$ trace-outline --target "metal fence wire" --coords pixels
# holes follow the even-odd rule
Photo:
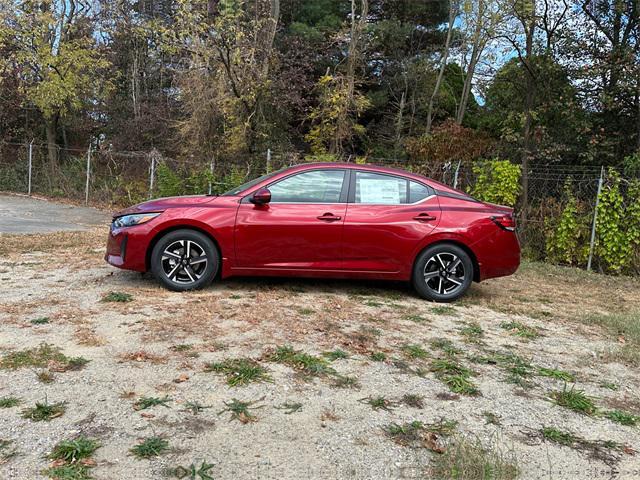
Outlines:
[[[58,162],[53,166],[49,160],[47,145],[32,143],[0,143],[0,191],[5,191],[64,198],[101,206],[125,206],[155,197],[182,194],[214,194],[223,192],[260,175],[290,166],[312,161],[322,161],[322,157],[309,157],[297,152],[275,152],[270,150],[258,155],[250,155],[230,161],[203,160],[199,158],[174,159],[155,149],[143,152],[121,152],[98,148],[58,149]],[[529,194],[527,211],[517,204],[518,230],[527,256],[542,260],[547,256],[546,243],[571,197],[576,203],[579,220],[584,226],[582,243],[589,244],[597,205],[599,183],[605,186],[609,183],[608,170],[598,166],[558,165],[533,162],[528,171]],[[464,191],[472,191],[476,178],[471,162],[445,162],[436,160],[417,163],[404,159],[365,157],[366,159],[347,157],[342,161],[358,163],[363,162],[413,171]],[[588,258],[582,254],[579,263],[586,267]],[[625,187],[632,179],[623,177],[621,185]],[[630,199],[625,193],[625,202],[636,202],[640,199]]]

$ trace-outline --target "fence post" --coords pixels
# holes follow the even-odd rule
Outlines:
[[[91,144],[90,142],[87,152],[86,174],[85,196],[85,205],[88,205],[89,192],[90,176],[90,170],[91,164],[90,166],[91,158]]]
[[[587,271],[591,270],[593,254],[595,242],[596,228],[597,215],[597,211],[599,203],[599,200],[603,184],[604,170],[604,166],[602,166],[600,176],[598,183],[597,193],[592,226],[590,244],[589,254],[587,266]]]
[[[151,162],[150,165],[150,169],[149,192],[149,199],[151,199],[153,195],[154,183],[156,163],[156,149],[154,148],[150,153]]]
[[[208,195],[212,195],[212,185],[214,172],[215,162],[215,157],[212,157],[211,161],[210,162],[210,177],[208,185]]]
[[[28,160],[28,195],[31,196],[32,186],[32,163],[33,143],[34,141],[33,138],[29,145]]]
[[[270,173],[271,167],[271,149],[269,148],[267,149],[266,166],[266,172],[267,174]]]
[[[456,169],[454,175],[453,189],[457,189],[458,180],[459,170],[461,164],[461,160],[459,160],[457,164]]]

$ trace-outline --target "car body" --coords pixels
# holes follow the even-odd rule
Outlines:
[[[478,201],[464,193],[425,177],[401,170],[366,165],[335,163],[310,163],[291,167],[260,178],[220,196],[189,196],[155,199],[116,213],[110,230],[105,260],[116,267],[143,272],[154,270],[153,253],[159,241],[170,232],[190,230],[202,236],[201,250],[209,240],[213,247],[208,263],[216,256],[215,275],[224,279],[234,276],[269,276],[378,279],[416,282],[416,261],[425,250],[441,245],[452,245],[470,258],[465,283],[482,280],[512,274],[519,267],[520,251],[511,208]],[[180,290],[201,287],[188,281],[195,269],[180,270],[179,261],[196,263],[194,253],[184,256],[184,246],[191,243],[174,244],[164,257],[160,252],[157,263],[164,261],[166,269],[176,268],[184,274],[181,285],[164,282],[169,288]],[[432,257],[440,273],[446,277],[447,267],[441,257]],[[449,298],[425,297],[445,301],[456,298],[464,291]],[[421,273],[434,276],[432,265]]]

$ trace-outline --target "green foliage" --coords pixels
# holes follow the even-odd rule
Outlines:
[[[304,139],[311,145],[311,149],[314,154],[343,153],[345,147],[356,137],[362,137],[366,131],[365,127],[358,122],[358,117],[371,106],[369,99],[357,91],[350,91],[347,80],[341,75],[327,75],[322,76],[318,81],[317,86],[319,97],[319,105],[308,115],[313,125]]]
[[[506,160],[495,159],[491,160],[478,162],[473,165],[473,172],[476,177],[475,185],[471,189],[470,193],[477,198],[483,201],[511,206],[514,206],[517,200],[520,189],[520,183],[521,167]]]
[[[133,296],[130,294],[122,292],[118,292],[112,291],[102,297],[102,302],[106,302],[127,303],[133,301]]]
[[[241,386],[246,385],[252,382],[271,382],[272,380],[268,374],[266,369],[257,362],[249,358],[238,358],[234,359],[226,359],[221,362],[214,362],[206,364],[205,371],[212,372],[225,375],[229,386]]]
[[[166,452],[169,448],[169,442],[161,437],[154,436],[146,439],[137,445],[136,445],[130,450],[132,454],[138,458],[145,459],[158,456]]]
[[[601,260],[606,268],[614,273],[621,273],[629,267],[633,257],[634,249],[640,246],[640,206],[637,200],[640,193],[640,182],[634,180],[629,188],[629,198],[625,199],[623,195],[620,175],[613,169],[609,169],[607,181],[601,192],[597,211],[596,232],[597,237],[596,254]]]
[[[16,397],[12,397],[8,396],[9,397],[0,397],[0,408],[11,408],[16,406],[20,404],[21,400],[20,399]]]
[[[589,222],[589,216],[582,213],[572,190],[572,183],[568,180],[565,187],[566,204],[558,220],[553,224],[552,220],[547,219],[546,224],[548,232],[546,240],[546,249],[547,259],[552,262],[573,265],[583,264],[586,260],[590,235]]]
[[[59,460],[70,463],[74,463],[80,460],[85,459],[90,457],[100,445],[97,441],[81,436],[76,439],[63,441],[56,444],[49,456],[50,459]]]
[[[40,403],[36,402],[35,407],[24,409],[22,412],[22,417],[36,422],[43,421],[49,421],[62,415],[66,412],[65,402],[50,404],[45,401],[45,403]]]

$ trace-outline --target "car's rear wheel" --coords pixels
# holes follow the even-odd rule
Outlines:
[[[211,283],[218,271],[220,260],[219,252],[215,245],[205,234],[192,230],[183,229],[170,232],[161,238],[154,246],[151,257],[151,270],[155,277],[165,286],[171,290],[178,291],[191,290],[201,288]]]
[[[412,277],[412,282],[415,289],[422,298],[438,302],[450,302],[456,300],[466,292],[471,284],[474,276],[474,266],[472,260],[465,250],[454,244],[442,243],[428,248],[419,255],[415,262]]]

